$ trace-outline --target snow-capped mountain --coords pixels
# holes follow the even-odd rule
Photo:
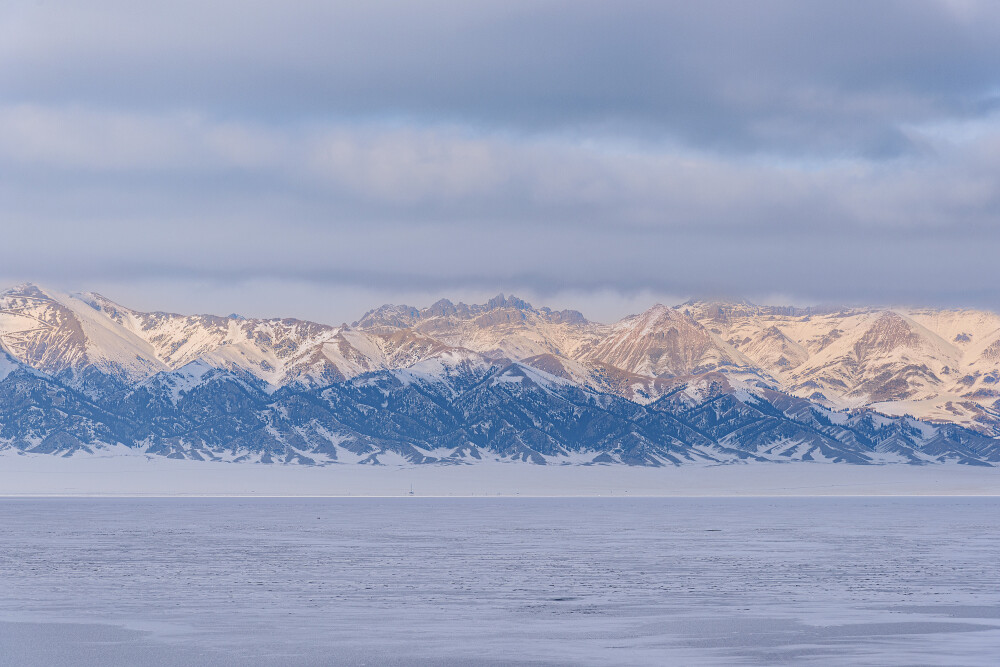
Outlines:
[[[817,309],[771,308],[746,303],[690,302],[674,308],[660,305],[611,325],[590,322],[576,311],[554,311],[501,295],[480,306],[441,301],[427,308],[382,305],[351,325],[334,326],[292,319],[259,319],[135,311],[94,293],[68,294],[28,284],[0,292],[0,445],[26,450],[69,453],[118,443],[173,457],[296,462],[462,462],[486,457],[537,462],[664,464],[766,460],[1000,464],[1000,316],[980,311],[857,308]]]
[[[443,342],[409,331],[393,331],[380,334],[292,319],[249,319],[236,316],[182,315],[159,312],[146,313],[132,310],[95,293],[67,294],[26,283],[0,293],[0,347],[24,364],[68,381],[70,385],[90,393],[102,388],[96,377],[129,385],[164,371],[177,370],[195,361],[255,377],[272,390],[283,386],[312,387],[343,380],[368,371],[406,366],[448,348]]]
[[[789,392],[837,408],[872,407],[889,414],[911,414],[920,418],[961,423],[990,434],[1000,434],[1000,316],[987,312],[967,310],[893,309],[854,308],[819,311],[759,307],[745,304],[715,304],[695,303],[677,307],[716,333]]]

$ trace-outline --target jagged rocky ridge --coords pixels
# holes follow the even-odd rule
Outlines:
[[[799,312],[782,309],[748,315],[749,305],[657,307],[611,326],[591,323],[574,311],[537,310],[519,299],[500,297],[479,307],[442,301],[425,310],[399,306],[378,308],[351,326],[334,327],[295,320],[260,320],[134,312],[97,295],[68,296],[27,284],[0,294],[0,447],[62,455],[121,445],[168,457],[301,463],[471,462],[487,458],[544,463],[667,465],[695,462],[789,461],[1000,464],[1000,443],[987,428],[883,414],[862,404],[847,409],[819,394],[875,358],[892,392],[903,377],[918,389],[934,370],[891,371],[913,365],[909,350],[923,350],[929,338],[904,315]],[[861,319],[869,324],[861,335],[825,333],[841,348],[852,347],[854,359],[832,358],[825,364],[790,323],[781,328],[772,320],[786,318],[799,328],[813,318]],[[810,362],[823,368],[797,396],[762,360],[792,376]],[[742,337],[752,316],[759,331]]]

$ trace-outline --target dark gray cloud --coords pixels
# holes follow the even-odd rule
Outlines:
[[[503,126],[519,132],[563,129],[668,139],[712,149],[890,155],[913,148],[905,124],[981,115],[996,107],[1000,66],[1000,6],[990,2],[917,0],[805,3],[794,0],[679,2],[528,1],[461,3],[436,0],[354,3],[196,2],[189,0],[152,5],[104,0],[93,2],[7,2],[0,18],[5,66],[0,72],[0,94],[5,100],[149,109],[200,109],[224,116],[253,116],[278,122],[286,118],[398,118]]]
[[[489,294],[497,285],[554,300],[592,296],[599,317],[619,315],[607,293],[665,297],[704,293],[831,301],[898,301],[1000,307],[993,288],[1000,232],[1000,4],[962,0],[879,2],[419,2],[178,2],[149,5],[105,0],[89,2],[5,2],[0,9],[0,279],[29,279],[137,295],[154,294],[184,310],[173,291],[185,292],[192,309],[250,310],[351,320],[363,297]],[[322,292],[350,293],[349,306],[315,305]]]
[[[457,3],[438,0],[358,3],[178,2],[147,6],[124,2],[77,3],[49,0],[44,3],[4,3],[4,67],[0,72],[0,89],[5,100],[153,109],[170,108],[208,109],[217,114],[269,118],[385,117],[497,125],[523,131],[569,128],[671,139],[712,149],[892,155],[914,148],[903,125],[943,118],[978,116],[996,107],[1000,9],[995,3],[918,0],[805,3],[796,1],[667,3],[579,1]]]

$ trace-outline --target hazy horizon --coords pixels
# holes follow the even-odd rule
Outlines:
[[[141,312],[167,312],[185,315],[239,316],[256,319],[300,319],[334,326],[355,323],[368,313],[380,307],[392,305],[414,307],[420,310],[428,308],[441,300],[448,300],[455,304],[482,305],[498,296],[513,297],[526,301],[535,309],[548,308],[554,311],[567,310],[579,311],[588,320],[595,323],[612,324],[630,316],[640,314],[657,305],[675,308],[690,302],[717,303],[733,303],[744,302],[763,307],[788,307],[800,309],[828,310],[861,308],[884,309],[937,309],[937,306],[917,303],[850,303],[844,302],[810,303],[790,300],[782,295],[759,298],[718,295],[696,295],[656,299],[647,294],[634,295],[627,298],[606,292],[589,294],[582,301],[590,305],[595,312],[607,314],[602,318],[580,308],[579,303],[574,304],[573,294],[557,294],[550,298],[543,295],[531,295],[531,291],[509,292],[469,292],[470,296],[458,298],[448,295],[417,294],[418,299],[410,301],[390,298],[379,302],[371,302],[366,305],[359,301],[353,310],[345,308],[343,312],[352,312],[351,316],[322,319],[306,317],[300,313],[288,312],[269,313],[259,309],[243,310],[225,307],[225,303],[220,301],[220,307],[213,310],[185,310],[162,307],[146,295],[137,294],[137,299],[146,305],[141,306],[105,291],[94,289],[82,289],[23,280],[15,283],[0,285],[0,292],[27,284],[69,295],[96,293],[122,306]],[[970,307],[954,306],[943,309],[997,311]],[[167,301],[183,304],[186,300],[185,293]]]

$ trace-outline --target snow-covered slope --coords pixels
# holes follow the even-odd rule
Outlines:
[[[77,297],[29,284],[25,284],[0,292],[0,346],[20,362],[54,376],[68,378],[71,383],[78,386],[86,385],[88,372],[95,370],[111,379],[126,383],[135,382],[166,368],[149,343],[128,331]]]
[[[2,381],[15,371],[23,368],[23,365],[18,362],[0,347],[0,381]]]
[[[436,463],[465,464],[486,460],[524,461],[539,464],[622,464],[652,466],[757,461],[821,461],[825,462],[995,465],[1000,463],[1000,442],[954,425],[934,425],[907,417],[891,418],[868,411],[834,412],[812,402],[715,372],[680,378],[657,399],[643,404],[588,388],[535,367],[466,351],[450,350],[405,369],[376,371],[318,389],[268,392],[252,378],[200,362],[153,375],[126,392],[109,398],[91,398],[15,361],[0,383],[0,448],[65,455],[126,447],[144,454],[198,460],[277,462],[304,464],[357,463]]]
[[[226,317],[203,315],[188,316],[161,312],[145,313],[126,308],[98,294],[91,293],[81,297],[133,335],[146,341],[167,368],[176,369],[197,360],[216,367],[245,372],[261,380],[272,389],[284,386],[305,387],[321,386],[353,377],[361,373],[408,365],[439,352],[447,347],[443,343],[409,331],[387,331],[383,333],[371,333],[346,327],[337,327],[294,319],[248,319],[233,315]]]

